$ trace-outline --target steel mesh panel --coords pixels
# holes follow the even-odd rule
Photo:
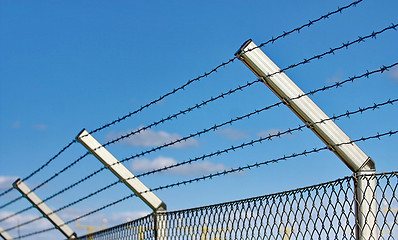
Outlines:
[[[355,229],[355,222],[353,190],[350,177],[340,180],[306,188],[254,198],[183,211],[169,212],[167,218],[167,239],[329,239],[350,239],[350,233]]]
[[[397,196],[398,176],[398,172],[391,173],[378,174],[374,176],[371,176],[371,178],[376,180],[376,199],[372,200],[376,202],[376,224],[370,227],[375,228],[377,236],[375,239],[398,239],[398,200]],[[366,202],[368,204],[372,204],[367,201]],[[366,213],[369,215],[372,213]]]
[[[398,239],[398,200],[397,196],[398,172],[392,172],[374,175],[348,177],[330,182],[280,193],[214,205],[160,214],[157,232],[155,230],[155,219],[152,215],[96,233],[78,239],[156,239],[171,239],[223,240],[232,239],[355,239],[356,230],[359,225],[355,212],[357,204],[373,205],[377,207],[375,212],[358,213],[368,217],[374,214],[376,222],[365,223],[376,233],[374,239]],[[365,191],[370,191],[377,197],[359,203],[355,193],[355,184],[361,179],[365,179]],[[375,182],[374,187],[371,181]]]
[[[148,215],[148,216],[129,222],[98,232],[77,238],[80,240],[114,240],[134,240],[155,239],[154,230],[154,218],[152,215]]]

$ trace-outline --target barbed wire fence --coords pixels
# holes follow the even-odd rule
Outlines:
[[[357,180],[355,175],[334,181],[279,193],[197,208],[164,213],[167,220],[164,237],[168,239],[297,239],[355,239],[356,220],[355,213],[355,202],[354,185]],[[382,206],[377,209],[377,219],[379,224],[371,227],[377,228],[378,239],[396,239],[397,219],[398,215],[397,210],[392,207],[398,203],[397,188],[398,172],[390,172],[369,176],[376,179],[377,183],[376,190],[377,201]],[[129,222],[92,234],[77,239],[155,239],[154,215],[149,216]]]
[[[154,214],[102,231],[78,238],[82,239],[255,239],[267,236],[271,239],[325,239],[354,239],[358,223],[355,210],[356,197],[353,189],[360,176],[353,175],[339,180],[285,192],[232,202],[198,208],[164,213],[157,213],[165,219],[164,227],[159,234],[155,220],[160,216]],[[364,176],[377,180],[376,192],[378,208],[377,213],[377,224],[369,227],[377,230],[378,239],[398,239],[393,233],[397,226],[398,212],[392,208],[398,203],[396,196],[397,182],[397,172]],[[254,163],[150,189],[153,192],[172,188],[238,172],[257,168],[282,161],[295,159],[330,149],[331,146],[313,148],[265,161],[258,161]],[[273,134],[209,153],[181,162],[138,174],[133,178],[140,178],[196,162],[269,141],[304,129],[309,126],[305,124]],[[187,114],[259,83],[261,79],[256,79],[217,95],[178,112],[122,135],[105,143],[100,147],[105,147]],[[219,123],[164,144],[122,159],[120,163],[139,158],[193,138],[232,124],[285,104],[284,100]],[[208,72],[193,79],[152,101],[131,112],[89,132],[90,134],[99,132],[147,109],[151,106],[197,82],[235,61],[237,56],[220,64]],[[376,31],[340,45],[291,65],[269,75],[270,77],[322,58],[328,55],[333,55],[338,51],[366,41],[391,30],[397,30],[397,24],[392,24]],[[347,83],[351,83],[362,78],[370,78],[377,73],[381,74],[397,66],[397,62],[374,69],[308,92],[288,101],[341,87]],[[344,117],[349,118],[354,115],[376,110],[395,104],[398,99],[391,98],[382,102],[347,111],[316,123],[319,124],[328,121],[335,121]],[[344,10],[359,4],[361,1],[356,1],[291,30],[260,44],[259,48],[288,36]],[[130,178],[113,182],[76,200],[54,210],[57,213],[93,197]],[[42,202],[46,202],[72,189],[101,172],[108,167],[101,167],[88,175],[47,197]],[[32,192],[41,188],[74,166],[91,153],[87,152],[33,188]],[[137,195],[130,194],[124,197],[106,204],[94,210],[65,222],[66,225],[120,203]],[[342,143],[342,145],[390,137],[398,133],[398,129],[391,130]],[[22,180],[28,180],[48,166],[77,141],[72,140],[49,160]],[[7,228],[3,231],[15,230],[44,218],[40,216]],[[22,235],[14,239],[26,238],[57,229],[55,226]],[[0,224],[35,207],[31,206],[22,209],[0,219]],[[5,208],[23,198],[22,195],[1,205],[0,209]],[[12,188],[0,193],[0,197],[11,192]]]
[[[183,85],[163,95],[147,104],[142,106],[136,110],[131,112],[108,123],[91,131],[90,130],[90,134],[98,132],[113,125],[133,116],[138,113],[161,101],[167,97],[181,90],[183,90],[189,85],[194,82],[199,81],[203,78],[207,77],[233,62],[238,58],[234,57],[220,64],[211,70],[195,78],[188,81]],[[340,7],[336,10],[328,13],[316,19],[308,21],[309,22],[289,31],[285,31],[280,35],[260,44],[259,47],[262,47],[268,44],[272,44],[279,39],[284,38],[291,34],[296,32],[298,33],[306,27],[310,27],[319,21],[327,19],[331,16],[340,13],[349,8],[356,6],[364,0],[357,0],[343,7]],[[56,154],[45,163],[27,176],[21,180],[26,181],[48,166],[51,162],[57,158],[66,150],[77,141],[74,139],[64,147]],[[0,197],[14,190],[14,188],[10,188],[1,193],[0,192]],[[0,209],[4,207],[0,206]]]
[[[301,125],[295,128],[273,134],[243,143],[226,149],[220,150],[184,161],[179,163],[167,166],[154,170],[137,175],[135,178],[139,178],[164,171],[187,164],[192,164],[193,162],[200,161],[216,156],[257,144],[279,138],[285,135],[292,134],[297,131],[301,131],[308,127],[305,125]],[[156,191],[170,188],[212,178],[216,176],[220,176],[270,164],[279,162],[280,161],[307,155],[313,153],[329,149],[327,146],[322,148],[315,148],[311,150],[305,150],[301,153],[297,154],[294,153],[291,155],[263,162],[257,162],[254,164],[240,167],[189,180],[155,188],[151,191]],[[390,99],[384,102],[361,108],[361,106],[358,110],[352,111],[347,111],[339,115],[334,116],[331,118],[325,119],[315,124],[319,124],[327,121],[336,120],[344,117],[349,118],[353,115],[360,113],[361,114],[367,111],[379,109],[381,107],[394,104],[398,99]],[[76,204],[92,197],[122,182],[123,181],[118,180],[104,187],[81,198],[57,209],[53,211],[56,213],[70,207]],[[396,134],[396,131],[390,131],[385,133],[365,138],[361,138],[352,142],[364,141],[385,136],[391,136]],[[93,211],[89,215],[124,201],[136,195],[132,194]],[[44,216],[41,216],[19,224],[13,227],[5,229],[5,231],[10,231],[44,218]],[[19,212],[2,219],[0,220],[3,221],[29,209],[27,208]],[[74,222],[83,217],[79,217],[72,222]],[[42,201],[47,202],[48,198]],[[123,179],[127,181],[131,179]]]
[[[314,148],[310,150],[305,150],[300,153],[295,153],[275,159],[270,160],[262,162],[256,162],[255,164],[243,166],[227,170],[188,180],[151,189],[152,192],[171,188],[183,185],[190,184],[200,181],[212,179],[215,177],[252,169],[257,168],[264,165],[269,165],[269,164],[296,158],[301,156],[305,156],[309,155],[313,153],[317,153],[321,151],[328,150],[328,147],[322,147],[318,148]],[[126,200],[132,197],[137,196],[136,194],[130,194],[122,198],[107,204],[99,208],[73,219],[66,222],[65,224],[72,223],[82,218],[89,216],[107,208],[113,206]],[[398,133],[398,130],[392,130],[387,132],[382,133],[378,133],[372,136],[363,137],[353,140],[349,142],[343,143],[340,145],[349,144],[354,142],[369,141],[367,140],[377,139],[379,140],[383,137],[392,136]],[[19,237],[19,239],[35,235],[56,229],[56,227],[52,227],[50,228],[30,233]],[[325,119],[325,121],[336,119],[343,117],[348,117],[353,114],[359,113],[363,111],[363,109],[352,112],[348,112],[338,116],[329,119]],[[26,222],[9,229],[5,229],[5,231],[8,231],[36,221],[44,217],[39,217]],[[274,135],[272,135],[269,137],[260,139],[259,141],[263,141],[268,140],[272,138],[272,136],[280,136],[283,134],[292,133],[289,129],[288,131]],[[377,104],[371,107],[367,107],[367,110],[372,109],[372,110],[376,109],[380,106],[390,104],[390,100],[385,103],[381,104]],[[57,212],[69,207],[68,205],[55,210],[54,212]],[[304,128],[307,126],[302,126],[298,128],[300,129]],[[254,144],[254,141],[247,144],[250,145]],[[241,146],[236,147],[240,148]],[[397,188],[396,184],[395,188]],[[395,186],[388,186],[393,187]]]
[[[251,116],[272,108],[281,106],[283,101],[276,103],[235,118],[220,124],[216,124],[213,126],[190,135],[165,144],[129,157],[120,161],[122,162],[141,157],[151,153],[192,138],[218,129],[224,126],[233,124],[234,122],[251,117]],[[216,97],[213,97],[200,103],[162,119],[149,125],[130,132],[108,142],[103,145],[104,147],[122,140],[135,134],[137,134],[154,126],[177,117],[179,115],[188,113],[207,104],[239,91],[261,81],[257,79],[246,84],[222,93]],[[308,92],[306,95],[310,95],[333,88],[341,87],[343,85],[349,82],[353,82],[358,79],[366,77],[367,78],[376,73],[383,73],[398,65],[398,62],[386,66],[384,65],[377,69],[371,71],[367,70],[366,72],[359,75],[350,77],[345,80],[317,89]],[[283,71],[294,68],[303,64],[307,64],[314,59],[321,59],[322,56],[329,54],[334,54],[335,51],[345,48],[355,43],[358,43],[369,38],[373,38],[387,30],[393,29],[398,25],[394,25],[384,28],[382,31],[374,32],[364,37],[359,37],[356,41],[349,42],[321,54],[316,55],[308,59],[305,59],[297,64],[293,64],[283,69]],[[77,186],[106,169],[105,167],[102,167],[76,182],[43,200],[45,202]],[[64,172],[69,169],[81,160],[90,154],[88,151],[70,164],[53,175],[31,190],[34,192]],[[26,211],[34,207],[30,206],[0,220],[1,222]],[[19,197],[2,206],[8,205],[24,197]],[[145,173],[138,176],[139,177],[155,173],[157,171],[153,171],[150,173]],[[299,95],[297,98],[289,100],[293,100],[303,97]],[[276,72],[270,75],[278,74]]]

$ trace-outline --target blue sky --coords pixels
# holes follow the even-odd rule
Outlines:
[[[0,1],[0,188],[7,189],[11,181],[18,177],[25,177],[43,164],[74,138],[82,129],[93,130],[132,111],[232,58],[243,42],[250,39],[259,44],[350,3],[349,1],[149,1],[12,1]],[[351,175],[350,170],[331,152],[323,152],[197,183],[156,192],[171,211],[278,192],[319,183]],[[397,23],[398,1],[366,1],[267,46],[261,49],[282,68],[324,52],[340,45]],[[278,102],[278,98],[263,84],[257,83],[245,90],[219,100],[191,113],[157,126],[136,137],[107,147],[117,158],[122,159],[175,139],[179,138]],[[180,145],[149,154],[143,158],[126,161],[125,165],[135,173],[186,160],[258,138],[263,135],[296,127],[302,124],[284,105],[192,139]],[[306,92],[397,62],[398,31],[390,30],[381,35],[285,72]],[[232,63],[136,115],[93,135],[99,142],[104,143],[122,134],[139,128],[256,79],[253,73],[237,59]],[[143,182],[151,188],[189,179],[216,171],[267,160],[324,146],[309,129],[268,142],[239,150],[167,172],[142,178]],[[311,98],[330,116],[398,98],[398,69],[394,68],[385,73],[363,78],[339,88],[318,93]],[[397,129],[398,108],[393,105],[336,121],[338,125],[353,139]],[[101,225],[104,217],[111,226],[150,212],[149,208],[135,197],[82,220],[81,224]],[[357,144],[375,160],[378,173],[397,170],[397,136]],[[40,197],[45,198],[100,168],[102,164],[90,155],[36,192]],[[129,190],[120,184],[59,213],[67,221],[129,194]],[[116,180],[110,172],[103,171],[88,181],[47,202],[54,210]],[[26,182],[31,187],[36,186],[85,153],[84,147],[76,143],[47,167]],[[5,228],[39,215],[33,208],[22,215],[0,223]],[[24,198],[0,211],[1,218],[30,205]],[[50,226],[45,220],[20,228],[21,235]],[[20,195],[14,191],[0,198],[1,205]],[[55,231],[41,235],[42,239],[63,236]],[[70,225],[79,235],[85,232]],[[14,230],[9,233],[15,237],[19,233]]]

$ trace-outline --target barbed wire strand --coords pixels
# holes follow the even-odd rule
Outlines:
[[[246,84],[230,90],[219,95],[215,97],[212,97],[209,99],[179,112],[162,119],[149,125],[145,127],[140,128],[125,135],[119,137],[104,144],[102,147],[109,145],[128,137],[134,134],[137,134],[143,131],[165,122],[174,118],[176,118],[180,115],[185,114],[208,104],[209,103],[225,97],[234,93],[238,91],[243,91],[243,89],[252,85],[259,81],[253,81]],[[76,164],[91,153],[88,150],[87,152],[55,174],[31,190],[32,192],[40,188]],[[103,170],[102,168],[96,171],[83,179],[85,180],[81,181],[80,180],[77,184],[73,184],[72,183],[73,187],[81,183],[95,175]],[[19,197],[1,206],[0,207],[5,207],[22,198],[23,197]],[[26,211],[31,208],[27,208],[17,213]],[[0,218],[0,222],[4,221]],[[65,189],[60,192],[65,192]],[[48,200],[54,197],[49,197]],[[68,187],[69,190],[72,187]]]
[[[327,146],[319,148],[314,148],[311,150],[305,150],[300,153],[295,153],[275,159],[262,162],[258,162],[254,164],[243,166],[222,171],[196,178],[175,183],[151,189],[140,193],[141,194],[151,191],[152,192],[171,188],[179,186],[193,183],[205,180],[212,179],[219,176],[224,176],[228,174],[239,172],[246,170],[251,170],[251,169],[285,160],[292,159],[296,158],[300,156],[307,156],[313,153],[317,153],[321,151],[329,149]],[[130,194],[120,199],[103,206],[66,222],[62,226],[71,223],[100,211],[124,201],[136,195],[134,194]],[[355,142],[367,141],[372,139],[376,139],[381,140],[381,137],[392,136],[398,133],[398,130],[392,130],[382,133],[378,133],[375,135],[366,137],[362,137],[358,139],[343,143],[335,145],[333,147],[347,144],[351,144]],[[26,234],[15,239],[19,239],[53,230],[57,228],[54,227],[46,229]]]
[[[37,169],[31,173],[26,177],[22,179],[22,181],[26,181],[35,175],[46,167],[54,160],[59,156],[65,151],[73,145],[76,141],[77,140],[74,140],[72,141],[64,147],[56,154],[45,163]],[[10,188],[0,194],[0,197],[12,191],[15,188]],[[0,210],[2,208],[9,205],[3,204],[5,205],[0,206]]]
[[[378,69],[370,71],[368,70],[364,73],[358,76],[350,77],[343,81],[330,85],[308,92],[308,93],[289,100],[288,101],[294,100],[300,98],[305,95],[312,95],[316,93],[321,91],[325,91],[331,88],[340,87],[346,83],[350,82],[354,82],[356,80],[364,77],[369,78],[372,74],[379,73],[383,73],[394,67],[398,65],[398,62],[387,66],[384,65]],[[190,137],[194,137],[194,136],[203,134],[203,131],[213,131],[223,126],[231,124],[236,121],[243,119],[248,118],[253,115],[258,114],[261,112],[277,107],[283,104],[283,101],[273,104],[239,117],[237,117],[228,121],[211,127],[195,134],[182,138],[181,141]],[[67,187],[47,198],[44,202],[59,195],[64,192],[72,188],[89,179],[99,173],[105,169],[105,167],[101,167],[96,171],[82,179]],[[137,156],[138,155],[129,158],[134,158],[141,157],[153,151],[149,150],[147,152],[143,152]],[[168,146],[169,145],[162,145],[161,148]],[[121,161],[126,161],[126,158]],[[97,150],[97,148],[93,150]]]
[[[304,60],[298,63],[294,64],[282,69],[278,72],[272,73],[267,76],[270,77],[274,75],[301,65],[310,63],[313,59],[320,59],[324,56],[329,54],[333,54],[337,51],[342,49],[346,49],[350,46],[357,43],[363,42],[367,39],[372,38],[376,38],[376,36],[383,33],[388,30],[396,30],[397,24],[392,24],[392,25],[383,29],[379,31],[374,31],[370,34],[363,37],[358,37],[358,39],[350,42],[344,43],[340,46],[335,48],[332,48],[328,51],[321,54],[316,55],[308,59],[304,59]],[[219,127],[215,127],[210,128],[206,129],[177,140],[165,144],[126,158],[120,161],[121,163],[135,158],[145,156],[145,155],[162,149],[171,145],[185,141],[193,137],[199,136],[211,130],[215,130]],[[375,70],[372,72],[367,71],[367,73],[361,75],[361,77],[367,77],[371,74],[377,72],[383,72],[397,65],[397,62],[388,67],[382,66],[379,70]],[[355,76],[345,81],[352,81],[358,77]],[[316,91],[320,91],[324,88],[316,90],[310,93],[312,96]],[[222,124],[222,126],[229,124],[229,122],[224,123],[226,124]],[[258,79],[252,82],[262,81]],[[106,167],[104,167],[99,171],[101,171]],[[328,89],[332,87],[326,88]]]
[[[248,164],[248,165],[230,169],[200,177],[180,182],[159,187],[149,190],[143,192],[139,194],[142,194],[151,191],[156,191],[170,188],[191,183],[201,181],[199,180],[211,179],[216,176],[220,176],[245,170],[246,169],[250,170],[251,168],[258,167],[272,163],[276,163],[280,161],[286,160],[290,158],[294,158],[300,156],[306,156],[309,154],[329,149],[329,146],[319,148],[314,148],[308,151],[306,150],[300,153],[294,153],[290,155],[281,157],[280,158],[267,161],[263,162],[257,162],[254,164]],[[398,130],[392,130],[382,133],[378,133],[375,135],[366,137],[362,137],[358,139],[343,143],[338,144],[331,146],[334,147],[350,144],[358,142],[365,141],[372,139],[376,139],[381,140],[382,137],[394,135],[398,133]]]
[[[292,99],[288,100],[289,101],[294,100],[301,97],[305,95],[312,95],[316,93],[321,91],[325,91],[331,88],[340,87],[344,84],[348,82],[352,82],[355,80],[365,77],[369,78],[370,75],[377,73],[383,73],[394,67],[398,65],[398,62],[392,64],[387,66],[383,65],[378,69],[370,71],[368,70],[364,73],[358,76],[350,77],[343,81],[338,81],[334,84],[329,85],[309,92]],[[284,102],[279,102],[274,104],[273,104],[245,115],[236,118],[218,125],[216,125],[209,130],[215,130],[220,127],[234,122],[241,119],[248,118],[252,115],[257,114],[261,112],[281,105]],[[213,101],[218,98],[231,94],[231,93],[251,85],[255,82],[260,80],[249,82],[245,86],[240,86],[227,92],[221,94],[215,98],[211,97],[210,99],[185,110],[176,114],[183,114],[187,111],[198,106],[206,105],[209,102]],[[106,167],[103,167],[75,183],[67,187],[47,198],[42,202],[45,202],[53,198],[87,180],[102,171]],[[75,164],[88,154],[88,152],[79,158],[70,165],[62,170],[61,171],[65,171],[73,165]],[[35,190],[51,180],[61,173],[55,174],[52,178],[48,179],[44,182],[34,189]],[[4,220],[17,215],[17,214],[13,214],[0,220],[0,222],[4,221]],[[172,118],[175,114],[156,122],[152,124],[157,124],[165,119]],[[18,214],[28,210],[32,208],[30,207],[22,210],[18,212]],[[115,142],[115,139],[105,144],[104,146]],[[125,135],[116,139],[119,140],[123,138],[128,137]]]
[[[137,110],[126,115],[100,127],[96,129],[91,131],[90,134],[94,133],[108,127],[129,117],[137,112],[141,111],[146,108],[162,100],[166,97],[180,90],[184,90],[187,86],[194,82],[206,77],[214,73],[219,69],[235,61],[237,58],[236,56],[220,64],[208,72],[206,72],[202,75],[190,80],[186,83],[178,88],[175,89],[153,101],[141,107]],[[357,0],[347,5],[342,7],[338,7],[338,9],[321,16],[314,20],[309,20],[309,22],[291,30],[286,32],[285,31],[281,34],[276,37],[273,37],[269,40],[260,44],[258,47],[262,47],[268,44],[273,43],[278,40],[287,36],[295,32],[299,33],[303,28],[312,26],[313,24],[325,19],[327,19],[331,16],[337,13],[342,13],[342,11],[351,7],[355,7],[364,0]],[[247,50],[247,51],[251,51],[255,48]]]
[[[206,72],[202,75],[190,80],[186,83],[170,92],[163,95],[157,99],[145,105],[140,107],[140,108],[121,117],[96,129],[91,131],[90,134],[100,131],[134,115],[156,103],[162,100],[168,96],[173,94],[180,90],[182,90],[193,82],[198,81],[203,78],[208,76],[216,72],[221,68],[226,66],[235,61],[237,57],[232,58],[223,62],[208,72]],[[262,47],[268,44],[274,44],[278,40],[287,36],[295,32],[300,33],[300,31],[306,27],[309,27],[318,22],[322,20],[327,19],[331,16],[337,13],[341,13],[345,10],[352,7],[356,6],[364,0],[358,0],[342,7],[338,7],[338,9],[334,11],[329,12],[326,14],[313,20],[309,20],[309,22],[291,30],[285,31],[281,34],[276,37],[273,37],[269,40],[260,44],[258,47]],[[26,177],[21,180],[26,181],[46,167],[62,153],[77,141],[72,139],[72,141],[51,158],[44,164]],[[12,191],[15,188],[10,188],[0,194],[0,197]],[[251,51],[256,48],[247,50],[247,51]]]
[[[145,105],[140,107],[140,108],[121,117],[96,129],[91,131],[90,134],[100,131],[125,119],[126,119],[139,112],[162,100],[168,96],[182,89],[184,89],[193,82],[198,81],[203,78],[208,76],[216,72],[221,68],[226,66],[235,61],[238,57],[235,57],[223,62],[208,72],[206,72],[202,75],[190,80],[186,83],[178,88],[174,89],[174,90],[163,95],[157,99]],[[331,16],[335,14],[340,13],[349,8],[356,6],[364,0],[358,0],[342,7],[338,7],[338,9],[334,11],[329,12],[326,14],[313,20],[309,20],[309,22],[291,30],[287,31],[283,31],[283,34],[278,35],[277,37],[273,37],[269,40],[260,44],[258,47],[262,47],[270,43],[272,44],[276,41],[289,35],[295,32],[299,33],[303,28],[312,26],[314,24],[322,20],[328,19]],[[76,142],[76,140],[73,140],[56,154],[51,158],[44,164],[36,170],[23,179],[21,180],[25,181],[29,179],[51,163],[55,159],[63,152]],[[12,191],[15,188],[10,188],[0,194],[0,197]],[[251,49],[247,51],[255,50]]]
[[[214,68],[210,71],[203,74],[194,79],[188,81],[187,83],[176,89],[141,107],[135,111],[121,117],[96,129],[89,132],[91,134],[101,130],[108,127],[129,117],[137,112],[141,111],[146,108],[162,100],[166,97],[180,90],[183,90],[187,86],[193,82],[201,79],[202,78],[206,77],[215,72],[222,67],[224,67],[229,64],[235,61],[238,57],[234,57],[220,64]],[[309,20],[309,22],[287,32],[283,31],[283,34],[278,35],[277,37],[273,37],[269,40],[260,44],[260,45],[255,48],[246,50],[246,52],[252,51],[257,48],[260,48],[270,43],[274,44],[274,42],[291,34],[295,32],[299,33],[303,28],[312,26],[315,23],[328,18],[332,15],[339,13],[348,8],[358,5],[358,4],[364,0],[359,0],[351,3],[343,7],[340,7],[336,10],[328,13],[314,20]]]
[[[226,149],[213,152],[209,154],[205,154],[199,157],[196,157],[192,159],[160,168],[140,174],[130,178],[124,179],[125,180],[129,180],[146,176],[164,171],[187,164],[191,164],[196,161],[203,160],[216,156],[233,151],[238,149],[242,149],[247,146],[252,146],[256,143],[260,143],[266,140],[271,140],[274,138],[278,138],[284,135],[291,134],[296,131],[299,131],[308,126],[303,125],[294,129],[290,129],[283,132],[279,132],[275,134],[270,134],[266,137],[262,137],[256,140],[244,143],[238,146],[232,146]],[[330,118],[326,120],[323,120],[316,124],[322,123],[328,120],[336,120],[345,117],[350,118],[353,114],[363,113],[370,110],[374,110],[386,105],[393,105],[398,99],[390,99],[382,103],[377,104],[375,103],[370,106],[361,108],[361,107],[357,110],[351,112],[347,111],[344,113]],[[54,211],[57,212],[74,205],[99,193],[103,191],[112,187],[121,182],[122,181],[118,180],[114,182],[73,202],[66,205]]]
[[[0,209],[8,206],[18,201],[24,197],[22,196],[18,196],[20,197],[17,197],[12,200],[11,200],[8,202],[0,206]]]
[[[155,170],[140,174],[134,177],[123,179],[125,181],[156,173],[187,164],[190,164],[197,161],[206,159],[214,156],[218,156],[224,153],[226,153],[249,146],[252,146],[257,143],[261,143],[268,140],[272,140],[274,138],[279,138],[283,136],[283,135],[292,134],[297,131],[300,131],[308,126],[304,124],[299,126],[295,128],[273,134],[270,134],[266,137],[261,137],[257,139],[246,142],[236,146],[232,146],[223,150],[220,150],[191,159],[187,161],[182,162],[168,166],[163,167]],[[333,120],[334,121],[344,117],[350,118],[352,115],[360,113],[361,114],[367,111],[379,109],[380,107],[388,105],[393,105],[398,99],[390,99],[382,103],[374,104],[370,106],[364,107],[354,111],[346,111],[345,113],[322,120],[315,123],[312,125],[321,124],[327,121]],[[65,209],[93,196],[98,194],[103,191],[112,187],[121,182],[121,180],[118,180],[102,188],[83,197],[53,211],[55,213]],[[36,221],[45,217],[41,216],[41,217],[36,218],[7,229],[4,231],[9,231]]]
[[[398,63],[387,66],[384,65],[377,70],[369,71],[361,75],[351,77],[343,81],[311,91],[305,94],[298,96],[297,99],[305,95],[312,95],[319,91],[323,91],[335,87],[339,87],[348,82],[352,82],[356,79],[364,77],[368,77],[372,74],[377,73],[382,73],[397,65]],[[225,125],[230,124],[235,121],[250,117],[252,115],[257,114],[265,110],[281,105],[283,103],[280,102],[261,109],[231,120],[196,133],[189,136],[164,145],[159,147],[166,147],[175,143],[178,142],[184,141],[190,138],[218,128]],[[249,82],[245,85],[231,90],[222,94],[215,98],[211,97],[210,99],[178,113],[177,114],[183,114],[193,108],[199,107],[223,96],[231,94],[231,93],[251,85],[260,80]],[[83,182],[105,169],[105,167],[103,167],[75,183],[45,199],[43,202],[47,201]],[[66,167],[58,173],[54,175],[32,190],[33,191],[44,185],[57,176],[68,169],[89,154],[88,152],[73,162],[73,163]],[[388,27],[378,32],[374,32],[366,37],[359,37],[356,41],[346,44],[348,46],[354,43],[360,39],[364,39],[375,36],[389,29],[395,29],[396,25],[393,24],[391,27]],[[129,133],[107,143],[106,145],[110,144],[132,135],[132,133]],[[1,222],[11,217],[19,214],[32,208],[28,207],[20,211],[16,214],[13,214],[2,219],[0,221]],[[309,62],[306,59],[300,63],[291,65],[283,70],[283,71]],[[154,124],[173,118],[176,114],[175,114],[154,123]],[[155,170],[141,175],[142,176],[151,174],[157,172],[159,172]],[[124,159],[121,162],[138,157],[137,155]],[[318,55],[309,59],[319,59]],[[98,190],[99,193],[108,188],[106,186],[105,189]],[[84,199],[90,198],[91,194],[83,198]],[[147,153],[143,152],[138,156],[142,156]],[[335,52],[332,48],[330,52],[331,53]],[[152,152],[153,149],[146,151]],[[271,76],[275,73],[268,75]],[[294,100],[293,98],[288,101]],[[157,148],[153,148],[158,150]]]
[[[328,51],[321,54],[316,55],[308,59],[304,59],[304,60],[298,63],[291,65],[276,72],[267,75],[268,78],[272,76],[301,65],[310,63],[313,59],[320,59],[324,56],[330,54],[334,54],[335,51],[345,48],[346,49],[353,44],[362,42],[369,38],[376,38],[376,36],[383,33],[388,30],[395,29],[396,31],[397,24],[392,24],[392,25],[383,29],[379,31],[374,31],[370,34],[363,37],[358,37],[358,39],[350,42],[344,43],[340,46],[335,48],[332,48]],[[212,130],[216,130],[218,128],[216,124],[215,126],[198,132],[182,138],[151,149],[132,156],[126,158],[120,161],[120,163],[130,160],[134,158],[141,157],[147,154],[161,149],[187,140],[193,137],[199,136],[202,134]],[[380,70],[376,70],[382,72],[387,70],[387,66],[383,66]],[[232,120],[222,124],[222,126],[229,124]],[[369,76],[368,73],[365,73],[364,76]],[[253,82],[260,81],[262,80],[258,79]],[[393,64],[394,66],[397,64]],[[119,163],[114,163],[117,164]]]

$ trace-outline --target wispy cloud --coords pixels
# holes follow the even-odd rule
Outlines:
[[[218,136],[219,135],[224,138],[230,140],[241,140],[246,138],[249,136],[243,131],[231,128],[224,128],[226,129],[221,129],[215,132]]]
[[[398,67],[394,67],[389,73],[388,75],[396,82],[398,82]]]
[[[131,146],[154,147],[158,146],[175,141],[183,137],[176,133],[169,133],[165,131],[156,131],[148,129],[124,139],[120,143]],[[198,146],[199,142],[193,138],[171,145],[170,147],[175,148],[185,148]],[[107,139],[113,139],[118,137],[127,133],[127,132],[112,133],[108,134]]]
[[[16,226],[17,225],[24,222],[37,218],[41,214],[34,215],[36,214],[20,214],[6,220],[2,223],[2,227],[5,229]],[[48,228],[52,226],[51,223],[44,219],[43,219],[36,221],[31,224],[28,224],[20,227],[21,230],[31,230],[29,231],[40,229]],[[15,213],[16,212],[6,211],[2,211],[4,212],[0,212],[0,219],[7,217]]]
[[[118,212],[105,215],[101,213],[95,215],[91,215],[84,218],[78,223],[82,225],[97,226],[100,228],[105,222],[107,228],[148,215],[151,212],[145,211],[127,211],[125,212]],[[10,235],[17,237],[17,231],[21,231],[21,235],[32,232],[36,231],[39,229],[44,229],[49,228],[53,226],[47,219],[42,219],[22,226],[18,229],[8,231]],[[16,226],[20,224],[36,218],[41,215],[38,213],[36,214],[20,214],[10,218],[2,222],[1,226],[5,229]],[[66,221],[77,217],[90,210],[86,209],[75,209],[67,209],[59,213],[60,218]],[[59,238],[59,232],[53,231],[35,236],[39,239],[55,239]],[[11,211],[2,211],[0,214],[0,219],[7,217],[15,213]],[[76,229],[80,233],[79,235],[88,233],[84,230]],[[71,228],[75,230],[75,224],[75,223],[68,224]]]
[[[0,176],[0,189],[7,189],[11,187],[12,187],[12,183],[18,178],[14,176]]]
[[[109,225],[109,226],[113,226],[110,224],[115,223],[126,222],[130,221],[146,216],[150,214],[150,212],[146,211],[137,211],[133,212],[124,212],[114,213],[106,218]]]
[[[17,129],[21,127],[21,123],[19,121],[16,121],[12,124],[12,128]]]
[[[270,129],[266,130],[263,130],[256,133],[257,137],[268,137],[269,135],[273,135],[277,134],[282,130],[278,129]]]
[[[167,173],[175,175],[181,175],[186,176],[203,174],[207,174],[228,169],[225,165],[221,164],[217,164],[207,161],[202,161],[184,165],[167,170]],[[144,172],[172,165],[179,163],[175,159],[168,157],[164,157],[160,156],[152,160],[144,158],[134,160],[131,165],[132,172]]]
[[[48,126],[45,124],[37,124],[33,126],[34,128],[35,129],[41,131],[42,131],[46,130]]]
[[[343,80],[343,77],[344,75],[342,70],[339,70],[334,74],[335,75],[326,79],[326,83],[334,83],[339,82]]]
[[[145,211],[126,211],[124,212],[117,212],[105,215],[102,213],[98,214],[94,216],[92,215],[84,218],[79,221],[78,224],[85,225],[97,226],[99,227],[105,223],[106,227],[110,227],[123,223],[137,219],[148,215],[151,212]],[[67,216],[66,217],[64,213],[61,217],[64,219],[72,219],[77,217],[78,216],[83,214],[83,211],[79,213],[76,213],[78,212],[71,210],[73,211],[68,214],[71,216]],[[88,211],[90,210],[85,210]]]

